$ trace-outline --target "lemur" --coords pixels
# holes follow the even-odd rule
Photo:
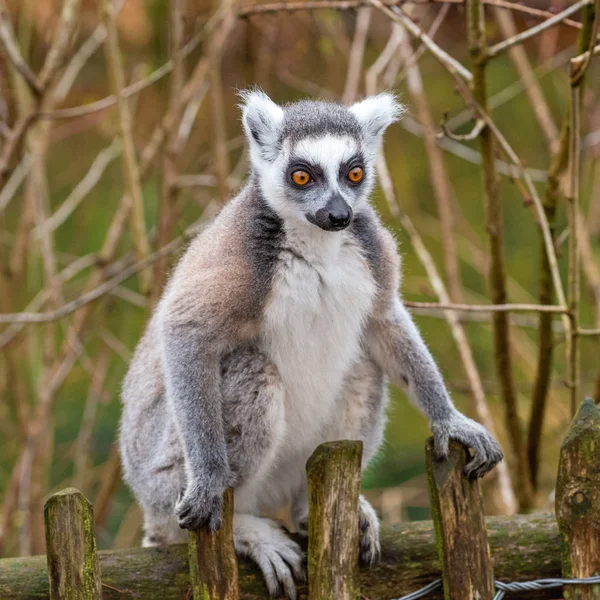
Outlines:
[[[465,472],[472,477],[482,477],[504,457],[499,446],[482,426],[461,414],[453,405],[438,368],[399,296],[400,260],[395,241],[368,202],[375,180],[375,160],[385,129],[401,116],[402,107],[391,93],[382,93],[349,106],[307,99],[280,107],[258,89],[243,94],[243,125],[250,152],[251,171],[245,187],[193,241],[177,265],[139,343],[124,382],[120,445],[125,477],[144,512],[144,545],[161,545],[185,540],[185,529],[221,527],[221,497],[226,487],[234,487],[234,539],[236,551],[253,559],[262,570],[269,592],[296,598],[295,580],[303,578],[303,555],[299,545],[264,514],[289,505],[296,530],[306,533],[308,509],[305,463],[320,442],[343,439],[362,440],[364,447],[362,465],[365,469],[382,444],[388,395],[388,379],[404,390],[429,421],[437,457],[446,456],[451,438],[474,450]],[[371,562],[379,553],[379,524],[374,509],[360,497],[361,559]]]

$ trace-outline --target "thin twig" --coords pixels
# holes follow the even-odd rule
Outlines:
[[[149,255],[150,247],[146,230],[144,204],[139,167],[136,155],[135,145],[133,137],[131,112],[127,100],[120,94],[125,85],[125,78],[123,70],[114,10],[114,0],[103,0],[103,10],[107,34],[105,47],[106,51],[106,57],[113,88],[118,101],[119,122],[121,139],[123,144],[122,167],[128,195],[131,203],[131,230],[138,260],[142,260]],[[151,283],[151,271],[142,271],[140,283],[143,293],[149,292]]]
[[[27,83],[33,92],[38,96],[42,94],[42,89],[35,74],[31,70],[22,56],[20,52],[18,43],[16,39],[11,25],[7,7],[4,0],[0,0],[0,39],[8,57],[17,71]]]
[[[227,147],[227,133],[223,94],[222,70],[222,58],[225,45],[218,32],[210,37],[207,42],[207,53],[210,61],[209,74],[210,87],[209,92],[211,102],[212,118],[212,139],[214,158],[214,163],[218,195],[222,202],[226,201],[230,191],[226,181],[230,170],[229,154]],[[223,15],[223,23],[222,28],[232,27],[236,20],[236,15],[238,0],[223,0],[214,4]]]
[[[466,81],[471,81],[472,77],[471,73],[437,44],[417,25],[400,9],[394,6],[391,9],[379,0],[368,0],[384,14],[393,21],[401,25],[414,37],[422,42],[427,48],[451,73],[459,75]]]
[[[283,12],[290,12],[325,9],[348,10],[370,5],[371,0],[309,0],[300,2],[278,2],[258,4],[246,6],[237,13],[239,17],[244,18],[256,15]],[[523,13],[537,18],[546,19],[554,16],[552,12],[531,7],[508,0],[483,0],[483,4],[500,7],[504,9]],[[444,4],[464,5],[466,0],[411,0],[411,4],[417,5]],[[581,24],[576,21],[565,19],[564,24],[574,28],[581,29]],[[384,0],[383,4],[387,6],[395,6],[399,5],[399,0]]]
[[[572,59],[572,63],[576,65],[580,65],[589,60],[590,56],[595,56],[600,54],[600,43],[594,47],[592,51],[587,51],[583,53]]]
[[[384,48],[378,57],[369,68],[365,76],[365,81],[366,91],[368,95],[372,95],[376,93],[377,89],[377,82],[381,74],[386,68],[395,55],[397,51],[400,40],[401,27],[395,24],[392,24],[390,36]]]
[[[411,301],[405,301],[406,306],[422,309],[441,310],[449,310],[467,312],[501,313],[512,312],[531,312],[544,313],[567,314],[569,309],[558,306],[533,304],[513,304],[509,303],[501,304],[480,305],[449,303],[435,303]]]
[[[81,105],[40,114],[40,118],[47,119],[70,119],[82,117],[89,115],[93,113],[102,111],[117,105],[117,98],[114,94],[96,101]],[[158,81],[169,74],[174,69],[174,64],[173,59],[171,59],[151,73],[143,79],[123,88],[121,94],[123,97],[128,98],[138,94]],[[210,33],[217,23],[216,19],[212,18],[205,25],[198,34],[193,37],[185,46],[181,52],[182,58],[189,56],[198,46],[206,36]]]
[[[477,120],[471,131],[467,134],[454,134],[448,127],[447,122],[448,114],[445,113],[442,120],[441,125],[440,123],[441,130],[438,134],[439,138],[445,136],[455,141],[471,141],[477,139],[485,126],[485,122],[480,119]]]
[[[29,127],[40,117],[40,110],[44,105],[45,97],[64,58],[75,26],[80,0],[65,0],[61,12],[50,47],[40,73],[37,79],[41,92],[39,96],[35,99],[29,111],[22,115],[17,121],[3,147],[0,156],[0,188],[3,187],[4,181],[9,168],[10,161],[14,153],[20,145]]]
[[[549,18],[543,22],[520,33],[493,46],[489,47],[487,54],[488,58],[493,58],[514,45],[522,43],[546,30],[563,22],[567,17],[576,12],[591,2],[593,0],[579,0],[563,11]]]
[[[351,104],[357,99],[361,73],[363,64],[364,55],[372,13],[372,7],[360,8],[357,15],[354,35],[348,61],[348,67],[345,85],[341,101],[345,104]]]
[[[525,91],[532,107],[534,115],[551,150],[556,151],[559,133],[548,104],[545,99],[540,82],[535,75],[525,48],[521,45],[514,45],[509,50],[509,56],[515,67],[524,86]],[[503,10],[497,7],[492,8],[497,23],[506,40],[517,35],[517,28],[513,14],[509,11]]]
[[[109,293],[124,281],[151,265],[160,257],[177,251],[196,233],[199,226],[191,226],[185,234],[176,238],[155,252],[127,267],[94,289],[54,310],[40,313],[28,313],[0,314],[0,323],[46,323],[61,319],[75,312],[101,297]]]
[[[452,212],[452,207],[454,203],[454,194],[443,158],[442,153],[436,143],[436,132],[434,122],[426,95],[424,91],[423,82],[418,64],[412,60],[413,52],[406,32],[403,28],[400,32],[400,39],[399,52],[404,62],[407,85],[418,117],[424,129],[424,143],[429,165],[429,172],[439,217],[445,269],[451,299],[458,303],[462,298],[462,289],[454,233],[454,218]]]
[[[0,213],[2,213],[16,193],[28,174],[32,161],[30,154],[26,153],[21,161],[13,171],[11,175],[0,192]]]
[[[73,34],[75,28],[81,0],[64,0],[59,20],[56,26],[51,45],[48,51],[42,68],[39,74],[38,79],[42,91],[46,90],[56,74],[61,67],[72,40]]]
[[[167,141],[160,160],[162,171],[157,219],[157,234],[156,243],[158,247],[166,243],[171,235],[171,230],[175,220],[175,207],[179,194],[179,189],[175,184],[177,177],[177,170],[175,146],[177,142],[177,127],[172,127],[167,136]],[[169,110],[174,110],[178,103],[183,86],[185,74],[185,64],[182,52],[184,34],[185,10],[185,4],[183,0],[173,0],[171,4],[170,19],[170,41],[174,67],[170,83]],[[156,261],[153,268],[152,286],[150,298],[153,304],[157,302],[163,289],[167,274],[167,256],[163,256]]]
[[[115,138],[111,144],[100,152],[95,159],[86,174],[73,189],[69,195],[54,213],[45,221],[45,227],[51,231],[55,230],[63,224],[76,209],[83,200],[100,180],[107,166],[121,154],[122,150],[122,145],[119,139]],[[36,229],[35,233],[39,236],[40,232]]]
[[[510,335],[510,325],[507,314],[499,312],[494,314],[494,349],[496,373],[501,389],[502,400],[505,406],[505,419],[514,457],[516,474],[516,492],[521,509],[527,509],[532,505],[533,497],[528,473],[526,456],[517,408],[517,396],[514,381]],[[487,209],[486,222],[490,251],[490,265],[489,280],[492,301],[496,304],[504,304],[507,300],[506,278],[503,243],[503,219],[498,177],[494,167],[495,155],[495,140],[489,126],[489,117],[479,136],[482,156],[483,178],[483,192]],[[488,53],[485,28],[484,7],[480,0],[467,0],[466,18],[469,50],[472,60],[472,74],[471,87],[467,92],[482,111],[487,111],[487,98],[486,69]],[[466,94],[466,86],[452,73]],[[483,116],[479,110],[479,117],[483,120]]]

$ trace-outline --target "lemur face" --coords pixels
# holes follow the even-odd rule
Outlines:
[[[366,201],[374,183],[374,165],[379,145],[385,128],[400,116],[402,109],[391,94],[383,94],[369,98],[350,107],[322,101],[302,101],[281,107],[273,103],[264,93],[255,91],[244,94],[243,121],[250,148],[251,164],[265,199],[283,220],[297,220],[310,223],[326,231],[340,231],[347,227]]]
[[[294,203],[294,208],[301,212],[308,221],[324,230],[331,231],[342,230],[350,224],[354,212],[366,195],[365,193],[370,186],[371,176],[366,177],[367,170],[364,155],[357,141],[351,137],[341,137],[328,134],[318,137],[305,137],[295,143],[287,143],[287,166],[282,173],[284,181],[286,201]]]

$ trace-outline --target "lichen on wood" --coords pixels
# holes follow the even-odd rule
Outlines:
[[[562,541],[562,575],[568,578],[581,578],[599,574],[600,570],[600,411],[591,399],[585,399],[575,416],[561,448],[556,490],[556,514]],[[564,597],[569,599],[590,600],[600,598],[600,585],[565,585]]]
[[[359,496],[361,471],[362,441],[341,441],[322,444],[317,448],[307,463],[309,502],[309,532],[308,557],[309,600],[357,600],[360,596],[358,570],[359,538]]]
[[[189,532],[189,540],[188,545],[191,586],[194,600],[240,600],[237,561],[235,553],[233,537],[233,489],[229,488],[224,494],[222,509],[222,525],[218,531],[211,531],[204,529]]]
[[[100,600],[102,596],[101,591],[100,571],[94,529],[93,508],[81,492],[73,488],[68,488],[50,497],[45,505],[44,513],[50,600]]]
[[[432,513],[436,535],[436,541],[441,564],[445,598],[449,600],[491,600],[494,594],[494,580],[492,564],[483,509],[483,503],[478,481],[469,479],[464,473],[464,468],[468,458],[468,450],[456,441],[451,441],[448,457],[442,460],[435,459],[432,438],[426,445],[426,464],[429,486]]]

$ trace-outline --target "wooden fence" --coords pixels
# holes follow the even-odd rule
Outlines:
[[[310,510],[308,553],[308,584],[299,584],[300,597],[315,600],[369,600],[398,598],[442,576],[445,600],[493,600],[495,581],[523,581],[552,577],[588,577],[600,573],[600,412],[591,400],[583,402],[562,446],[556,490],[556,520],[549,514],[484,519],[479,483],[462,475],[469,451],[453,442],[448,459],[440,462],[433,458],[431,441],[425,448],[433,521],[381,528],[382,558],[374,567],[358,568],[359,526],[358,503],[361,449],[360,442],[347,441],[322,444],[307,463]],[[144,600],[223,600],[268,598],[260,573],[250,562],[236,560],[233,544],[233,491],[225,493],[223,526],[219,532],[196,531],[189,534],[189,545],[97,552],[93,524],[93,508],[78,490],[68,489],[52,496],[45,506],[47,556],[0,559],[0,599],[107,600],[132,598]],[[600,586],[566,585],[563,597],[585,600],[600,599]],[[531,590],[511,597],[538,599],[560,598],[558,590]],[[441,599],[442,591],[432,591],[428,598]]]

